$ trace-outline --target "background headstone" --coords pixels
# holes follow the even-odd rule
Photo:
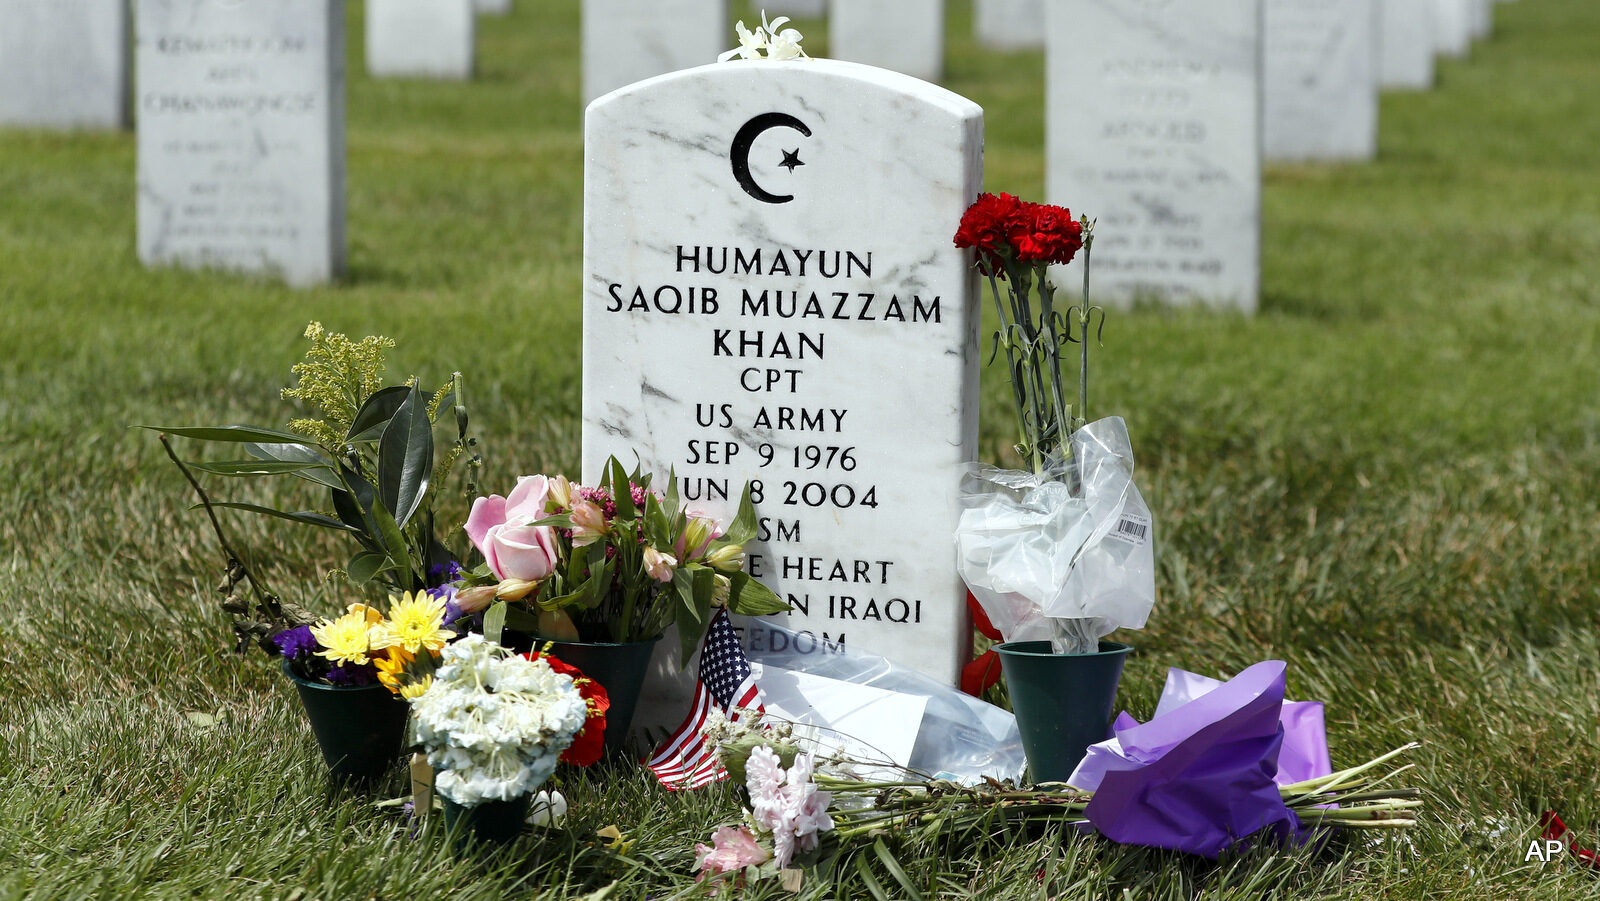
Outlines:
[[[0,0],[0,125],[54,128],[116,129],[128,125],[129,22],[126,0]]]
[[[506,15],[512,11],[512,0],[475,0],[475,9],[479,14],[492,15]]]
[[[418,77],[465,80],[471,78],[474,66],[475,12],[473,0],[367,0],[365,12],[365,44],[368,73],[377,77]]]
[[[1375,0],[1265,0],[1263,13],[1264,151],[1267,160],[1367,160],[1376,156],[1378,119],[1378,13]]]
[[[271,3],[240,3],[235,0],[138,0],[136,57],[138,88],[138,247],[141,261],[277,274],[297,287],[327,281],[343,270],[345,238],[344,0],[275,0]]]
[[[829,15],[829,55],[836,59],[852,61],[889,69],[929,81],[937,81],[943,74],[944,37],[944,0],[832,0]]]
[[[1469,7],[1471,37],[1475,40],[1489,38],[1493,29],[1493,10],[1495,0],[1470,0]]]
[[[970,652],[970,630],[952,554],[960,467],[975,456],[980,324],[972,261],[952,244],[962,214],[978,193],[982,176],[982,109],[942,88],[885,70],[822,59],[785,62],[737,61],[702,67],[615,94],[588,108],[585,129],[583,465],[591,484],[609,454],[641,463],[664,481],[675,467],[682,497],[728,522],[750,478],[763,533],[748,547],[750,572],[796,605],[785,621],[820,653],[855,648],[887,656],[953,685]],[[683,703],[656,704],[663,721],[682,716]],[[658,672],[671,676],[667,645],[657,650]]]
[[[1436,41],[1434,33],[1435,4],[1430,1],[1408,0],[1381,0],[1380,55],[1380,85],[1386,88],[1413,89],[1427,89],[1432,87],[1434,79],[1434,60]]]
[[[1471,39],[1471,15],[1469,4],[1475,0],[1434,0],[1436,49],[1438,54],[1448,57],[1460,57],[1466,55],[1470,49]]]
[[[582,0],[583,88],[585,103],[620,87],[661,74],[714,62],[720,53],[738,45],[726,0],[653,0],[648,5],[631,0]],[[751,28],[760,23],[746,22]]]
[[[828,0],[773,0],[764,6],[768,13],[769,19],[779,16],[820,18],[827,14]],[[754,24],[747,21],[747,25]]]
[[[974,24],[977,40],[986,47],[1003,50],[1043,48],[1044,44],[1044,9],[1046,0],[974,0]]]
[[[1253,312],[1258,302],[1260,239],[1260,19],[1258,5],[1230,0],[1051,0],[1047,5],[1047,193],[1052,202],[1098,219],[1092,261],[1092,296],[1098,301],[1150,296],[1172,303],[1206,302]],[[1083,280],[1080,259],[1056,274],[1056,282],[1075,298]]]

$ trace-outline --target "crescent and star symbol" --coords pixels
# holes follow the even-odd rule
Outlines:
[[[784,127],[793,129],[808,138],[812,133],[809,127],[796,117],[784,113],[770,112],[755,116],[742,125],[734,137],[730,151],[730,160],[734,176],[742,189],[751,196],[765,203],[780,204],[794,200],[793,195],[774,194],[761,187],[755,180],[750,169],[749,155],[753,144],[758,137],[770,129]],[[799,148],[792,151],[783,150],[783,160],[777,165],[786,167],[791,174],[796,167],[806,165],[799,157]]]

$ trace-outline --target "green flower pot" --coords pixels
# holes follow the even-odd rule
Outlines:
[[[551,655],[579,669],[606,689],[611,704],[606,717],[604,748],[607,755],[616,755],[624,752],[629,731],[654,648],[659,639],[626,643],[604,643],[549,641]],[[544,648],[546,639],[534,639],[534,648]]]
[[[994,647],[999,656],[1028,762],[1029,778],[1034,782],[1065,782],[1084,757],[1088,746],[1106,739],[1124,661],[1132,646],[1103,640],[1095,654],[1054,654],[1049,641],[1006,642]]]
[[[353,687],[342,687],[306,681],[295,675],[285,660],[282,669],[296,686],[306,714],[331,775],[337,781],[370,786],[390,772],[401,754],[409,705],[381,684]]]
[[[529,812],[532,795],[525,794],[509,801],[492,801],[469,807],[460,805],[442,796],[445,829],[456,849],[466,851],[479,844],[504,846],[514,842],[522,832]]]

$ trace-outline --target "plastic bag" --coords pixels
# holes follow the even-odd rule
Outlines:
[[[1125,422],[1118,416],[1092,422],[1072,433],[1072,467],[1065,480],[973,463],[960,484],[961,513],[956,534],[958,572],[1006,641],[1051,639],[1057,653],[1092,653],[1100,638],[1119,628],[1143,628],[1155,600],[1153,530],[1150,512],[1132,479],[1134,462]]]
[[[1026,760],[1014,714],[968,695],[925,674],[894,663],[881,656],[848,651],[840,653],[821,650],[815,641],[795,641],[796,633],[771,619],[753,619],[747,624],[746,651],[752,663],[927,698],[919,730],[910,757],[909,767],[933,777],[972,785],[986,777],[1021,780]]]

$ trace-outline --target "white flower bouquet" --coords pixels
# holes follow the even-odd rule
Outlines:
[[[431,686],[412,703],[416,741],[425,748],[429,764],[436,770],[435,789],[446,799],[465,808],[493,801],[510,801],[533,792],[553,773],[562,751],[568,747],[589,716],[586,703],[570,676],[555,672],[542,658],[527,660],[474,633],[446,647]]]

